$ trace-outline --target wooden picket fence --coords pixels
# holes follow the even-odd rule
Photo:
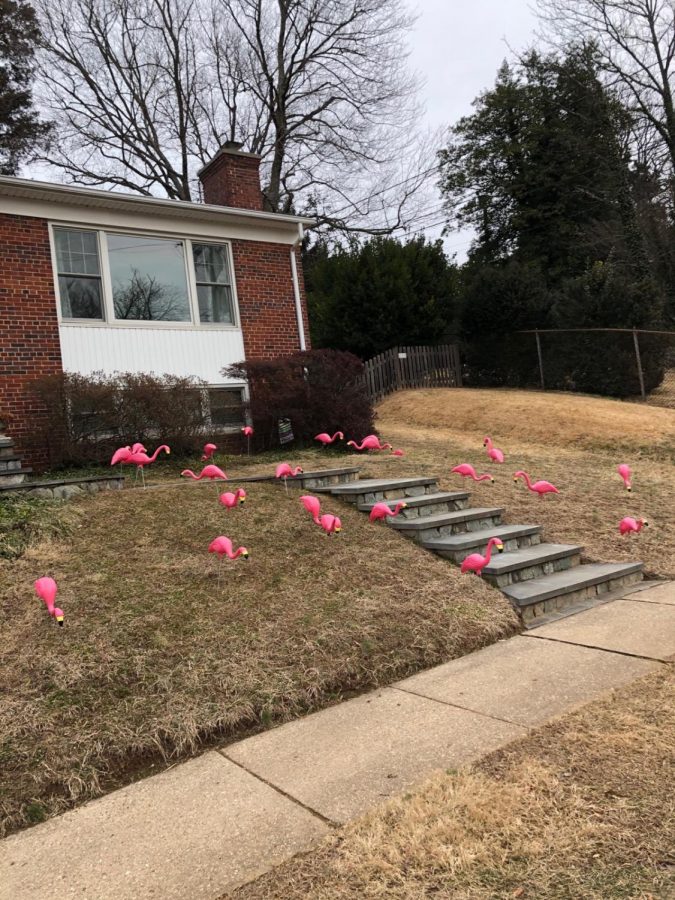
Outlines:
[[[438,345],[432,346],[394,347],[367,361],[364,368],[364,380],[371,398],[375,403],[388,394],[400,389],[438,387],[460,387],[462,383],[461,367],[459,351],[457,345]]]

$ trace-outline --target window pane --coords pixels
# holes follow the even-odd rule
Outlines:
[[[99,278],[94,278],[71,276],[59,276],[59,288],[62,316],[66,318],[102,319],[101,283]]]
[[[230,287],[223,285],[197,285],[200,318],[201,322],[209,322],[233,324],[234,320],[232,307]]]
[[[230,283],[226,246],[218,245],[193,244],[193,255],[197,282],[228,284]]]
[[[242,393],[241,389],[210,389],[209,395],[211,426],[216,427],[225,427],[240,426],[244,424],[244,411]]]
[[[59,274],[85,274],[96,275],[100,273],[98,253],[97,237],[95,232],[55,228],[54,231],[57,261],[57,267]]]
[[[117,319],[165,321],[191,321],[182,241],[120,234],[107,234],[115,315]]]

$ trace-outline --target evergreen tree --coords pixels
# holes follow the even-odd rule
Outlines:
[[[430,244],[421,236],[403,243],[391,238],[376,238],[362,245],[353,245],[330,252],[320,243],[305,252],[305,275],[313,345],[351,351],[365,360],[393,346],[438,343],[445,339],[454,326],[457,269],[445,256],[441,240]]]
[[[41,121],[32,107],[30,84],[35,46],[39,36],[35,15],[31,6],[23,0],[0,0],[0,174],[16,174],[20,163],[46,136],[50,127]]]
[[[605,258],[630,227],[631,208],[622,205],[629,176],[629,162],[625,139],[629,124],[628,116],[599,81],[593,48],[575,49],[562,59],[531,54],[514,71],[505,63],[499,71],[495,88],[478,97],[473,114],[461,120],[454,130],[456,140],[441,153],[444,194],[453,206],[459,205],[459,222],[476,228],[477,239],[471,254],[472,259],[491,262],[512,257],[542,267],[551,286],[572,275],[580,275],[594,260]]]

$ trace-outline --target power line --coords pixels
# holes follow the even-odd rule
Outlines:
[[[394,183],[380,190],[372,192],[356,200],[348,202],[347,204],[331,212],[324,214],[330,217],[334,217],[345,210],[356,206],[360,203],[388,192],[393,188],[401,186],[417,179],[423,178],[435,171],[438,171],[438,165]]]

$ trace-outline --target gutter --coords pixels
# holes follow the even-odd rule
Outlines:
[[[302,351],[306,350],[306,341],[302,311],[302,304],[297,267],[296,252],[296,248],[301,244],[304,234],[303,226],[302,222],[298,222],[298,236],[290,248],[290,260],[294,293],[296,316],[300,349]]]

